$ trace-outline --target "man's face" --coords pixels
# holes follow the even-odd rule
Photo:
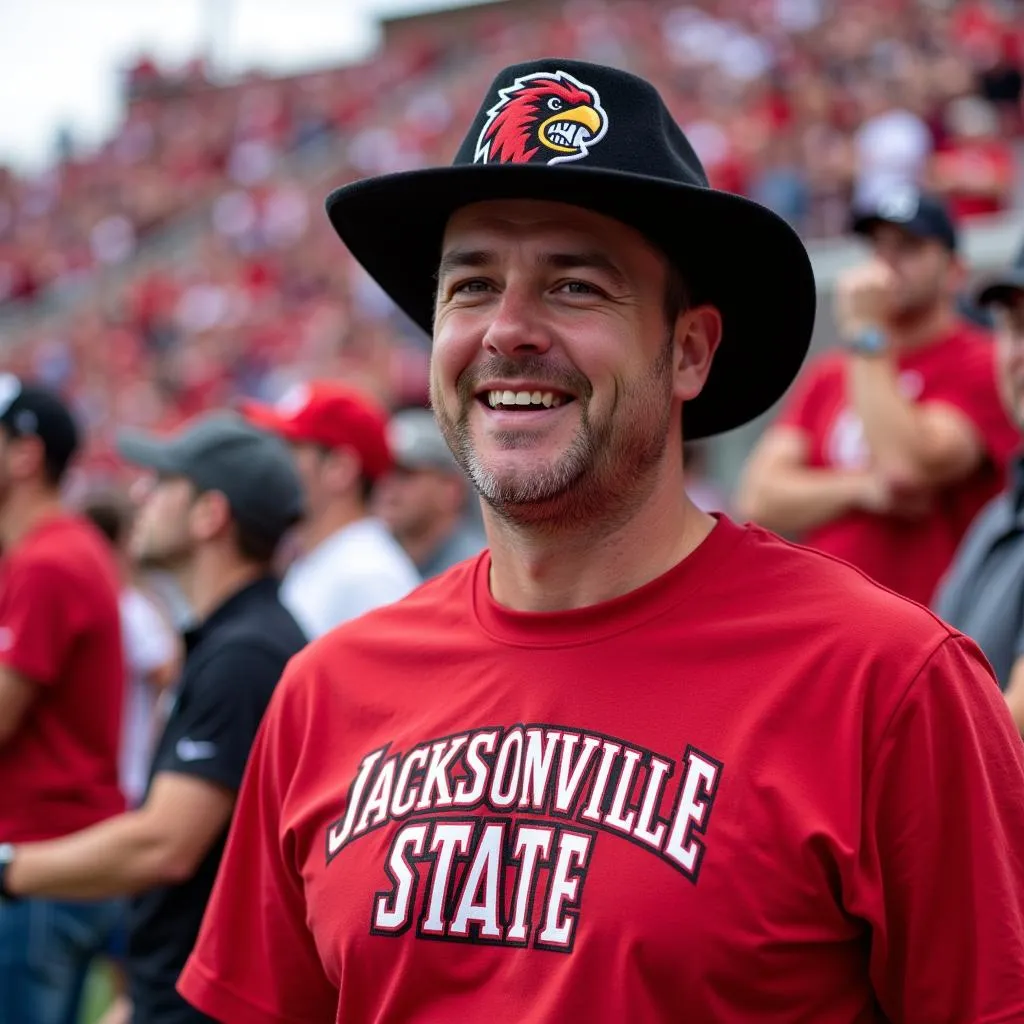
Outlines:
[[[460,464],[489,505],[509,520],[531,522],[606,513],[613,503],[622,510],[644,497],[641,485],[664,454],[673,418],[673,337],[665,317],[666,261],[639,233],[615,220],[565,204],[519,200],[476,203],[457,212],[448,224],[440,267],[431,371],[431,397],[442,431]]]
[[[305,504],[311,518],[315,518],[329,502],[329,498],[324,477],[326,464],[329,454],[319,445],[307,442],[295,442],[290,445],[296,467],[303,489]]]
[[[875,256],[889,268],[894,278],[893,315],[898,320],[913,319],[930,312],[940,303],[951,298],[955,290],[958,278],[958,266],[952,254],[938,240],[918,238],[896,225],[880,224],[872,230],[871,239]]]
[[[426,534],[438,520],[458,511],[464,486],[464,482],[453,473],[447,473],[439,469],[397,467],[379,482],[374,492],[375,513],[380,516],[399,539]]]
[[[1024,290],[1017,290],[1011,302],[995,307],[997,358],[1000,392],[1010,417],[1024,431]]]
[[[141,567],[175,570],[190,558],[195,545],[190,528],[191,515],[195,499],[195,488],[186,478],[175,476],[155,477],[140,483],[136,496],[140,504],[131,536],[130,552]]]

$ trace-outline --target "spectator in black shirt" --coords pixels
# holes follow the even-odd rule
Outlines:
[[[307,641],[293,618],[277,598],[277,583],[268,570],[280,540],[301,515],[301,485],[284,444],[229,414],[204,418],[171,440],[134,434],[121,437],[120,448],[125,458],[157,474],[140,513],[132,543],[140,562],[175,573],[199,623],[186,637],[186,656],[181,679],[159,710],[163,730],[155,748],[147,791],[141,807],[67,837],[13,846],[0,866],[0,890],[8,899],[31,895],[70,899],[132,895],[128,964],[134,1024],[183,1024],[209,1020],[176,995],[174,983],[193,946],[218,867],[236,797],[254,735],[285,664]]]

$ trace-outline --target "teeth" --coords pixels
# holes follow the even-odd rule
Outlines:
[[[491,408],[504,407],[524,407],[535,406],[547,408],[559,407],[563,402],[563,398],[551,392],[531,391],[492,390],[487,393],[488,404]]]

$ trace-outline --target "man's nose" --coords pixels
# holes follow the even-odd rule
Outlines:
[[[484,335],[482,344],[489,352],[506,356],[544,353],[551,347],[551,335],[545,323],[542,301],[522,284],[506,287],[495,309],[495,314]]]

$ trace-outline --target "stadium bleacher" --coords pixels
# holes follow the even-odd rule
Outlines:
[[[338,246],[321,210],[328,189],[353,177],[449,159],[475,96],[499,66],[542,52],[570,55],[636,70],[657,84],[700,151],[714,185],[753,196],[784,214],[812,242],[841,236],[869,143],[882,161],[908,142],[889,121],[865,143],[865,123],[895,109],[921,121],[931,137],[919,174],[957,199],[956,166],[964,164],[996,184],[959,204],[965,216],[995,216],[1022,203],[1020,70],[1024,61],[1024,20],[1008,5],[979,0],[948,4],[910,0],[708,0],[699,4],[627,0],[511,1],[386,22],[381,51],[362,64],[279,79],[251,76],[229,83],[215,82],[200,61],[172,70],[142,60],[124,79],[124,118],[98,153],[68,157],[33,179],[0,172],[0,323],[10,368],[57,385],[73,398],[88,427],[90,442],[82,473],[116,473],[110,441],[116,425],[173,426],[199,410],[244,396],[272,398],[297,377],[340,375],[360,382],[392,405],[420,399],[426,382],[426,345]]]

